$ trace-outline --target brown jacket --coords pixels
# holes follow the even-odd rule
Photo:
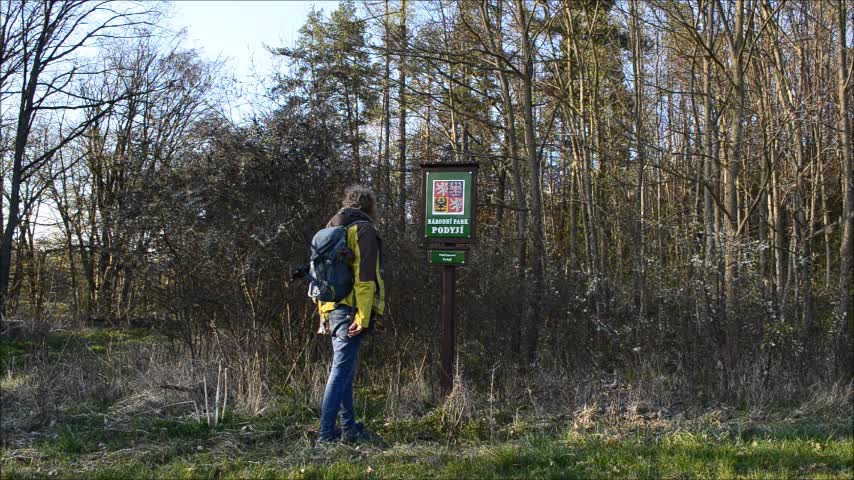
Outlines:
[[[318,302],[321,317],[325,320],[328,312],[333,310],[337,305],[344,304],[355,308],[354,322],[364,328],[369,327],[372,314],[383,315],[385,304],[384,283],[382,277],[382,263],[381,241],[370,217],[359,209],[345,208],[337,212],[328,223],[326,227],[339,226],[347,226],[347,245],[354,253],[354,257],[350,265],[354,273],[354,286],[352,290],[345,298],[338,302]]]

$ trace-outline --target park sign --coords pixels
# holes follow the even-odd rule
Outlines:
[[[477,164],[422,164],[423,218],[423,237],[426,242],[447,244],[470,243],[475,242],[476,232],[476,182]]]
[[[466,261],[466,250],[430,250],[428,258],[430,265],[453,265],[458,266],[465,265]]]
[[[474,163],[443,163],[439,164],[421,164],[421,210],[423,247],[428,248],[428,265],[441,266],[442,275],[441,330],[440,353],[440,384],[445,395],[450,394],[454,372],[454,362],[456,358],[455,334],[456,324],[454,316],[456,286],[456,268],[467,264],[467,245],[476,242],[476,223],[477,191],[476,178],[478,165]]]

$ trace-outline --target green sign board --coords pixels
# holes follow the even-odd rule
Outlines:
[[[475,236],[475,197],[476,193],[475,178],[476,168],[469,168],[456,166],[424,168],[424,238],[429,241],[452,243],[465,243],[473,241]]]
[[[432,265],[465,265],[466,261],[466,252],[462,250],[429,250],[429,263]]]

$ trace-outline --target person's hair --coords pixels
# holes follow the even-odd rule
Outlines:
[[[364,186],[356,184],[347,187],[344,191],[341,204],[345,208],[355,208],[359,209],[373,218],[377,210],[376,194],[368,188]]]

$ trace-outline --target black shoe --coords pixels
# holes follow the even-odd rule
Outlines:
[[[365,428],[361,422],[355,422],[354,428],[345,430],[343,432],[343,441],[349,443],[353,443],[378,442],[382,440],[379,437]]]
[[[317,447],[332,445],[338,444],[342,438],[342,432],[340,428],[336,428],[330,437],[318,437],[314,445],[317,449]]]

